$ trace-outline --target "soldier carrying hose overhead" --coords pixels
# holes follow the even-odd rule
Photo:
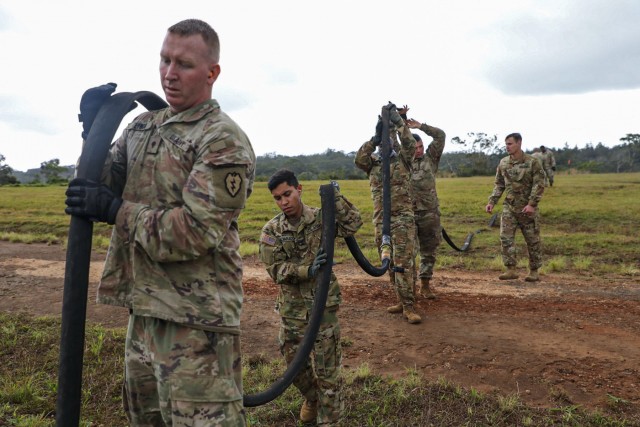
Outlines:
[[[402,313],[409,323],[414,324],[420,323],[422,319],[415,309],[415,298],[413,288],[415,232],[411,178],[412,165],[416,142],[405,122],[408,107],[404,106],[399,112],[394,104],[390,103],[383,108],[388,109],[390,121],[393,126],[389,141],[383,141],[382,132],[383,122],[378,118],[375,135],[360,147],[355,158],[355,165],[366,173],[369,178],[371,193],[374,205],[373,218],[376,235],[376,246],[382,248],[383,193],[383,184],[381,144],[392,143],[390,159],[391,238],[391,266],[389,270],[390,281],[396,293],[398,302],[386,309],[391,313]]]

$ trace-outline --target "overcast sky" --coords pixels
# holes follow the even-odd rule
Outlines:
[[[615,146],[626,133],[640,133],[640,0],[552,0],[366,1],[326,0],[319,2],[289,1],[105,1],[0,0],[0,44],[3,56],[0,78],[0,152],[12,168],[23,171],[57,157],[63,165],[74,164],[81,150],[81,125],[77,120],[81,95],[87,88],[114,81],[120,91],[150,90],[163,97],[158,70],[160,49],[167,27],[185,18],[200,18],[210,23],[221,37],[221,73],[212,94],[249,135],[257,155],[272,153],[290,155],[320,153],[328,149],[352,152],[372,135],[380,108],[388,101],[410,105],[409,117],[442,128],[447,134],[447,152],[460,149],[449,142],[454,136],[465,138],[468,132],[482,132],[502,138],[510,132],[521,131],[525,150],[542,144],[551,147],[584,146],[588,143]],[[125,122],[144,110],[139,106]]]

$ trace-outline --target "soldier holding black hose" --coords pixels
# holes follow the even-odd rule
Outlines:
[[[259,255],[270,276],[279,287],[276,308],[282,318],[279,335],[280,349],[288,364],[292,362],[304,336],[314,302],[317,277],[320,267],[326,263],[327,255],[321,248],[322,228],[322,209],[305,205],[302,201],[302,188],[293,172],[282,168],[270,177],[268,187],[276,203],[282,212],[276,216],[263,227],[259,247]],[[316,420],[319,425],[332,425],[340,421],[343,409],[340,372],[341,366],[340,327],[337,313],[341,300],[340,288],[336,277],[332,272],[325,309],[313,350],[313,363],[310,357],[292,383],[303,394],[304,400],[300,413],[300,420],[306,423]],[[360,213],[339,191],[339,186],[333,180],[335,196],[335,215],[337,227],[337,236],[346,237],[353,235],[362,225]]]

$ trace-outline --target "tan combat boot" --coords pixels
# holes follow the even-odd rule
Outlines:
[[[420,323],[422,319],[421,319],[420,315],[416,313],[413,307],[414,306],[406,306],[404,307],[403,308],[403,314],[404,316],[410,324],[415,324]]]
[[[436,295],[432,291],[430,287],[430,279],[425,278],[421,278],[420,280],[420,284],[418,286],[417,295],[421,296],[426,299],[437,299]]]
[[[514,266],[508,266],[506,272],[502,273],[499,277],[500,280],[508,280],[517,279],[518,275]]]
[[[398,304],[391,306],[388,307],[387,310],[390,313],[402,313],[403,311],[403,307],[401,303],[398,303]]]
[[[525,277],[525,281],[530,282],[535,282],[540,280],[538,272],[538,269],[530,269],[529,272],[529,274]]]
[[[311,402],[305,399],[301,408],[300,413],[300,420],[304,423],[308,423],[312,421],[316,420],[318,411],[317,406],[317,401]]]

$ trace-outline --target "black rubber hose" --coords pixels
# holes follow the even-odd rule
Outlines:
[[[316,290],[314,297],[314,302],[308,325],[305,331],[304,338],[293,359],[285,371],[282,377],[277,380],[265,391],[258,393],[244,396],[244,407],[254,407],[268,403],[283,393],[291,384],[307,360],[312,351],[325,309],[331,279],[336,231],[335,218],[335,199],[334,190],[332,184],[327,184],[320,187],[322,214],[322,241],[321,245],[327,255],[327,262],[320,267]]]
[[[364,271],[370,275],[375,277],[379,277],[385,274],[389,267],[390,263],[390,259],[388,258],[383,259],[381,267],[377,267],[372,265],[362,252],[354,236],[349,236],[344,239],[352,255],[359,265]]]
[[[66,258],[61,328],[60,355],[58,378],[56,417],[56,426],[61,427],[75,427],[79,425],[80,416],[83,358],[89,271],[92,241],[93,222],[80,217],[72,216],[70,220]],[[99,182],[105,159],[114,136],[122,119],[130,110],[130,106],[137,100],[149,110],[163,108],[168,104],[151,92],[122,93],[112,96],[107,100],[98,113],[89,133],[78,164],[77,177]]]
[[[391,213],[390,158],[392,147],[392,142],[390,137],[389,110],[383,107],[381,117],[383,125],[381,150],[382,158],[382,169],[383,191],[382,195],[383,201],[382,243],[390,246],[390,219]],[[348,236],[345,241],[352,255],[360,267],[368,274],[375,277],[379,277],[385,274],[389,268],[391,260],[387,258],[382,259],[382,265],[379,267],[374,266],[363,254],[354,236]]]
[[[390,136],[389,111],[387,108],[382,108],[382,115],[383,128],[382,135],[383,139],[382,150],[382,169],[383,191],[383,222],[382,226],[383,244],[385,244],[385,235],[389,240],[390,238],[391,197],[390,168],[390,159],[392,148],[392,141]]]

